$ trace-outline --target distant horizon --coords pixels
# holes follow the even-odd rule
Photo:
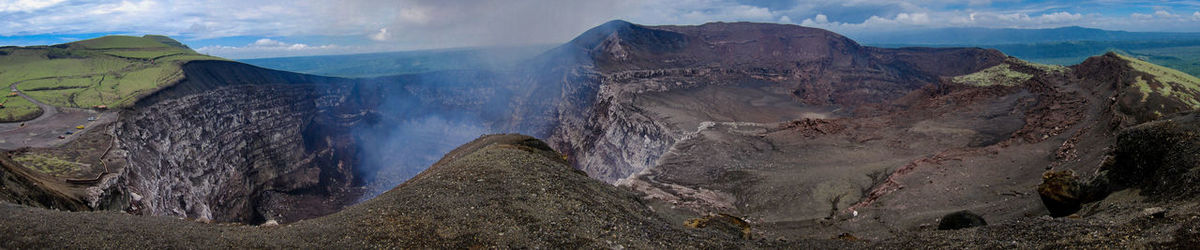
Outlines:
[[[364,55],[372,54],[416,52],[432,52],[462,50],[479,50],[503,48],[531,47],[540,46],[552,47],[560,45],[569,41],[570,40],[554,43],[508,44],[451,47],[370,51],[354,51],[342,53],[273,56],[259,57],[230,57],[218,55],[212,55],[235,60],[242,60],[288,58],[334,56]],[[924,31],[946,29],[970,29],[993,30],[1050,30],[1068,28],[1078,28],[1111,32],[1147,33],[1170,34],[1196,34],[1200,35],[1200,31],[1185,32],[1141,31],[1113,30],[1072,25],[1067,26],[1040,28],[1010,28],[988,27],[946,27],[913,29],[894,32],[903,32]],[[166,36],[179,41],[195,50],[195,47],[184,40],[168,35],[155,34],[114,33],[116,34],[92,34],[96,36],[86,37],[72,36],[70,41],[55,43],[33,44],[10,44],[0,43],[0,47],[11,46],[44,46],[71,43],[107,36],[125,36],[140,37],[150,35],[159,35]],[[715,21],[708,23],[733,22],[769,23],[775,22],[729,21]],[[776,24],[795,25],[804,27],[823,28],[787,23],[778,23]],[[833,32],[858,40],[850,34],[845,34],[834,31]],[[928,43],[932,45],[945,45],[954,43]],[[9,41],[4,37],[0,37],[0,42]],[[202,51],[197,51],[203,54],[211,55]],[[889,44],[887,43],[868,43],[872,44]],[[1091,41],[1089,40],[1071,40],[1075,41]],[[891,43],[895,44],[909,44],[907,43]],[[578,32],[583,33],[586,29]],[[645,25],[649,26],[659,26],[657,25]]]
[[[601,1],[492,0],[441,1],[435,0],[374,0],[312,1],[242,0],[238,1],[122,0],[81,1],[65,0],[0,0],[0,45],[56,44],[105,35],[158,34],[169,36],[191,46],[199,52],[229,58],[254,58],[346,54],[506,45],[561,43],[596,25],[617,19],[645,25],[694,25],[712,22],[732,22],[743,21],[790,24],[821,28],[852,37],[870,33],[957,27],[1037,29],[1075,26],[1114,31],[1141,32],[1200,32],[1200,2],[1173,0],[1149,2],[1138,1],[996,0],[948,1],[914,0],[880,1],[848,0],[623,0]]]

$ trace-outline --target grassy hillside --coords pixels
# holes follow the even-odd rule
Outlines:
[[[0,48],[0,86],[15,86],[22,92],[37,100],[52,106],[63,107],[88,108],[97,105],[119,107],[131,104],[139,96],[178,81],[183,75],[179,65],[191,60],[225,60],[220,58],[198,54],[178,42],[162,36],[133,37],[129,36],[107,36],[98,38],[50,46],[10,47]],[[18,97],[7,97],[4,109],[0,109],[0,121],[11,121],[31,118],[40,112],[36,106]]]
[[[1153,64],[1148,62],[1127,56],[1118,54],[1118,56],[1127,61],[1129,65],[1133,70],[1145,75],[1138,75],[1133,85],[1142,95],[1141,102],[1146,102],[1148,98],[1155,95],[1180,101],[1188,108],[1193,109],[1200,108],[1200,79],[1194,76],[1172,69]]]
[[[27,120],[35,118],[42,113],[38,106],[31,102],[19,96],[5,96],[0,98],[1,102],[3,102],[5,108],[0,111],[0,121],[16,121]]]
[[[993,86],[997,85],[1006,86],[1014,86],[1022,83],[1034,77],[1029,73],[1016,70],[1016,68],[1031,68],[1043,71],[1065,71],[1066,67],[1055,65],[1051,65],[1032,63],[1010,57],[1004,63],[970,74],[955,77],[950,80],[956,83],[977,86]]]

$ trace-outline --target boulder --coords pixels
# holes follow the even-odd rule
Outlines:
[[[987,225],[986,221],[981,216],[966,210],[963,210],[943,216],[938,226],[938,230],[956,230]]]
[[[1043,182],[1038,186],[1037,191],[1046,207],[1049,211],[1052,217],[1063,217],[1074,213],[1080,210],[1082,202],[1080,195],[1080,190],[1081,184],[1074,172],[1069,169],[1064,171],[1054,171],[1043,173]]]

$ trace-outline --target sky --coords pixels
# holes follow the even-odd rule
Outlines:
[[[1168,32],[1200,32],[1200,1],[1036,0],[792,0],[476,0],[329,0],[325,1],[213,0],[131,0],[109,1],[49,0],[0,0],[0,45],[38,45],[63,43],[105,35],[131,35],[158,34],[171,36],[202,53],[234,59],[474,47],[562,43],[592,27],[616,19],[649,25],[744,21],[784,23],[823,28],[851,36],[874,32],[948,27],[1041,28],[1076,26],[1114,30]]]

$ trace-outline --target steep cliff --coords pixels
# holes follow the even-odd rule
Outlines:
[[[585,62],[579,69],[598,76],[589,81],[563,81],[568,85],[594,90],[595,96],[578,96],[573,106],[559,105],[559,123],[548,141],[592,177],[636,190],[649,200],[669,204],[669,210],[733,214],[746,217],[771,237],[835,237],[846,231],[865,239],[887,239],[896,231],[921,231],[949,212],[968,210],[985,215],[989,221],[1011,222],[1047,213],[1041,201],[1028,187],[1037,186],[1045,170],[1072,170],[1086,179],[1096,175],[1118,143],[1116,135],[1124,128],[1195,108],[1197,79],[1117,54],[1094,57],[1077,66],[1063,67],[1028,63],[991,50],[972,48],[870,48],[824,30],[785,25],[740,23],[716,23],[697,26],[644,26],[615,21],[587,32],[559,49]]]
[[[688,229],[659,217],[632,193],[592,179],[572,168],[544,143],[531,137],[510,134],[485,136],[452,151],[420,175],[372,200],[328,216],[279,227],[254,227],[224,224],[205,224],[154,216],[130,216],[112,212],[72,213],[30,208],[0,203],[0,247],[15,248],[42,246],[49,244],[86,247],[100,246],[170,248],[193,246],[228,248],[254,247],[273,248],[302,248],[338,246],[352,248],[422,247],[433,248],[463,248],[486,247],[513,248],[732,248],[740,246],[754,246],[755,242],[740,240],[740,235],[731,235],[705,229]],[[80,230],[58,230],[63,225],[72,225]],[[839,243],[831,240],[813,241],[827,245]],[[52,218],[58,223],[43,223]]]
[[[354,85],[340,83],[340,79],[317,77],[269,70],[231,62],[201,62],[185,65],[185,80],[139,101],[137,106],[122,113],[116,131],[119,148],[128,162],[121,175],[120,186],[127,189],[132,204],[127,210],[138,214],[167,215],[218,221],[262,222],[267,220],[290,221],[314,217],[335,211],[357,199],[362,181],[355,177],[358,149],[350,132],[351,128],[360,123],[367,113],[357,101]]]
[[[92,145],[107,145],[107,134],[115,135],[115,147],[85,165],[104,167],[94,179],[35,174],[0,156],[0,197],[17,203],[74,210],[117,208],[133,213],[226,222],[303,221],[287,227],[269,228],[191,224],[149,216],[126,220],[114,214],[61,213],[0,204],[0,224],[10,248],[47,242],[27,235],[69,236],[83,244],[131,245],[143,240],[165,248],[205,240],[224,246],[382,246],[386,244],[427,247],[731,247],[864,246],[863,238],[885,247],[963,246],[1044,247],[1078,243],[1087,246],[1187,246],[1195,237],[1194,180],[1194,114],[1176,116],[1171,113],[1196,109],[1200,80],[1117,54],[1094,57],[1072,68],[1032,64],[989,50],[973,48],[870,48],[825,30],[778,24],[716,23],[697,26],[643,26],[614,20],[511,71],[463,70],[352,80],[287,73],[227,62],[194,62],[186,64],[183,81],[143,97],[109,128],[84,132]],[[1110,180],[1114,187],[1143,189],[1119,191],[1094,204],[1076,204],[1078,220],[1040,218],[1047,210],[1034,190],[1046,170],[1079,173],[1078,179]],[[932,231],[939,217],[966,209],[985,218],[989,226],[965,229],[963,233]],[[106,233],[84,234],[30,222],[58,216],[90,227],[137,231],[140,238],[115,239]],[[547,138],[548,143],[516,135],[486,136],[439,157],[460,142],[491,131],[520,131]],[[680,224],[699,227],[713,221],[732,223],[698,231],[678,228]],[[378,197],[334,214],[364,194]],[[735,238],[764,239],[750,243]]]
[[[696,131],[700,122],[780,122],[814,115],[824,117],[882,111],[879,106],[929,84],[936,84],[940,77],[970,73],[1001,63],[1006,57],[997,51],[980,49],[883,49],[862,46],[847,38],[825,30],[789,25],[749,23],[713,23],[697,26],[643,26],[620,21],[613,21],[593,29],[548,54],[558,58],[576,58],[582,70],[599,76],[586,81],[565,81],[564,85],[591,91],[576,91],[572,105],[559,104],[558,125],[549,138],[550,143],[560,150],[571,154],[573,163],[594,177],[610,182],[626,178],[651,166],[678,140]],[[682,105],[679,101],[662,98],[690,98],[682,92],[714,92],[726,99]],[[735,94],[725,95],[711,91],[718,88]],[[767,99],[757,100],[743,94],[752,94]],[[837,109],[843,114],[832,114]]]
[[[330,215],[285,226],[250,226],[231,224],[208,224],[157,216],[132,216],[116,212],[64,212],[0,203],[0,248],[25,248],[47,246],[172,248],[202,246],[217,248],[317,248],[333,246],[352,248],[420,247],[433,248],[818,248],[941,248],[988,247],[992,248],[1105,247],[1135,248],[1140,247],[1184,248],[1195,245],[1200,221],[1196,209],[1181,209],[1150,217],[1139,211],[1101,220],[1030,218],[990,224],[984,227],[956,230],[918,230],[893,232],[896,237],[868,242],[845,232],[835,239],[781,238],[764,238],[758,225],[751,227],[753,239],[747,240],[719,229],[719,222],[709,222],[705,228],[685,228],[683,224],[660,217],[633,193],[589,178],[569,166],[545,144],[531,137],[516,135],[489,135],[453,150],[425,172],[375,199]],[[1179,120],[1194,131],[1192,117]]]

